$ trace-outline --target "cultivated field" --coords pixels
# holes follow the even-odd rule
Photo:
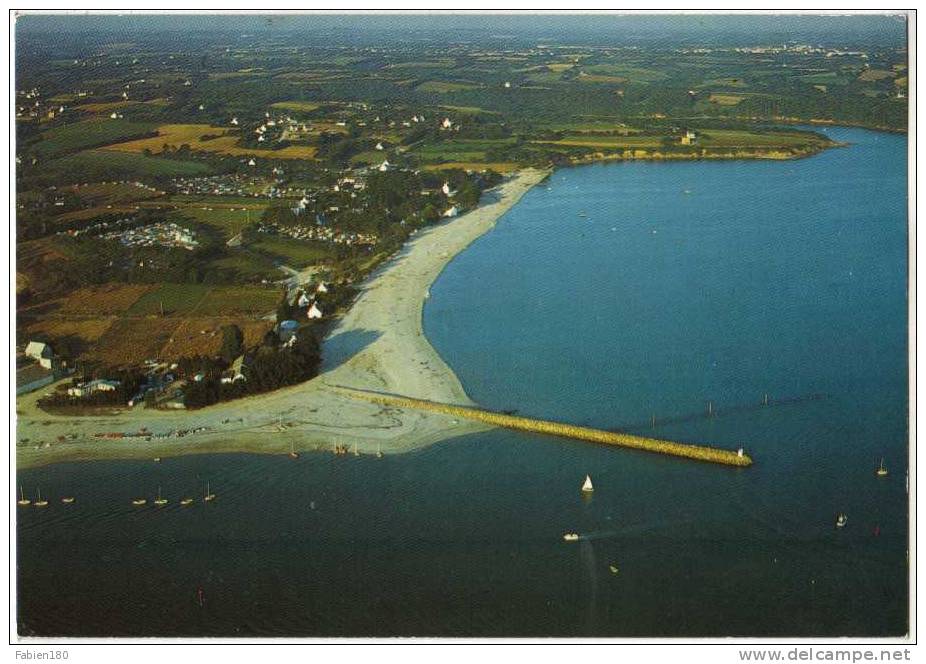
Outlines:
[[[89,148],[102,146],[121,140],[144,135],[154,130],[154,124],[134,122],[123,119],[96,118],[47,129],[41,134],[42,140],[36,144],[35,151],[46,159]]]
[[[239,136],[231,133],[229,129],[200,124],[170,124],[157,127],[158,136],[108,145],[106,150],[129,153],[141,153],[147,150],[152,154],[160,154],[166,145],[176,149],[186,144],[192,151],[203,151],[236,156],[248,156],[279,159],[313,159],[317,151],[314,146],[292,145],[276,150],[241,147],[238,144]],[[217,137],[204,140],[202,137],[210,135]]]

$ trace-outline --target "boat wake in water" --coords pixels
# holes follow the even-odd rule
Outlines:
[[[592,541],[584,535],[580,541],[580,556],[588,578],[589,589],[588,592],[588,604],[586,624],[586,631],[590,634],[595,634],[596,632],[598,593],[597,570],[597,560]]]

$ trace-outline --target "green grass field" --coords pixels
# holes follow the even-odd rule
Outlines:
[[[178,284],[166,283],[160,285],[157,289],[143,295],[125,312],[130,316],[160,315],[162,308],[165,315],[185,315],[195,310],[210,289],[208,285],[198,284]]]
[[[42,140],[36,144],[35,150],[41,157],[50,158],[78,151],[87,148],[105,145],[142,136],[155,130],[154,123],[140,123],[122,119],[95,118],[49,129],[41,134]]]
[[[280,290],[275,286],[249,285],[236,285],[224,286],[201,284],[183,284],[165,283],[138,298],[126,312],[129,317],[160,315],[162,302],[165,316],[191,317],[207,317],[262,316],[273,310],[280,299]]]
[[[276,236],[267,236],[254,243],[249,244],[248,248],[273,258],[277,258],[290,267],[299,268],[324,261],[333,257],[334,253],[328,244],[320,242],[311,242]]]
[[[262,316],[274,311],[281,298],[281,289],[277,286],[242,285],[238,286],[213,286],[200,303],[196,310],[196,316]]]
[[[103,180],[124,179],[148,176],[192,176],[210,173],[210,168],[205,164],[195,162],[100,150],[82,152],[50,161],[45,166],[46,171],[59,172],[70,181],[83,181],[90,182]]]
[[[514,139],[489,139],[485,140],[473,139],[462,139],[427,143],[415,149],[412,154],[428,163],[447,162],[445,161],[475,162],[484,161],[488,150],[509,146],[514,143]]]
[[[209,266],[225,270],[233,270],[241,280],[256,281],[264,279],[277,280],[283,276],[281,271],[274,265],[272,260],[260,254],[243,250],[229,251],[228,255],[210,262]]]
[[[226,240],[231,238],[240,232],[249,223],[259,219],[261,215],[262,208],[251,210],[241,210],[219,209],[203,210],[196,207],[190,207],[179,211],[181,215],[217,229],[223,235]]]
[[[458,82],[431,80],[421,83],[416,87],[416,91],[421,92],[446,93],[459,91],[474,90],[483,87],[479,84],[470,82]]]

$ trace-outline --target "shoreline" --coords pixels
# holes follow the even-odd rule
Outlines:
[[[339,444],[366,454],[408,452],[451,437],[487,430],[489,426],[444,415],[391,408],[352,399],[332,387],[338,385],[393,393],[459,405],[473,405],[459,380],[428,341],[423,332],[423,307],[429,288],[455,256],[490,229],[525,193],[548,177],[549,170],[523,169],[484,194],[477,207],[457,218],[423,229],[366,279],[353,305],[335,324],[325,340],[321,374],[305,383],[192,411],[162,411],[122,409],[109,415],[70,417],[42,412],[35,404],[48,388],[16,398],[16,468],[21,469],[68,461],[145,458],[214,453],[286,453],[290,451],[329,451]],[[147,434],[121,438],[99,438],[100,433],[136,433],[145,426]],[[203,430],[177,437],[175,431]]]

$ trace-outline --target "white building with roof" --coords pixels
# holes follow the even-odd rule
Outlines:
[[[41,367],[48,369],[53,368],[55,355],[53,350],[50,345],[44,342],[36,341],[30,341],[27,345],[25,351],[26,356],[36,360]]]

